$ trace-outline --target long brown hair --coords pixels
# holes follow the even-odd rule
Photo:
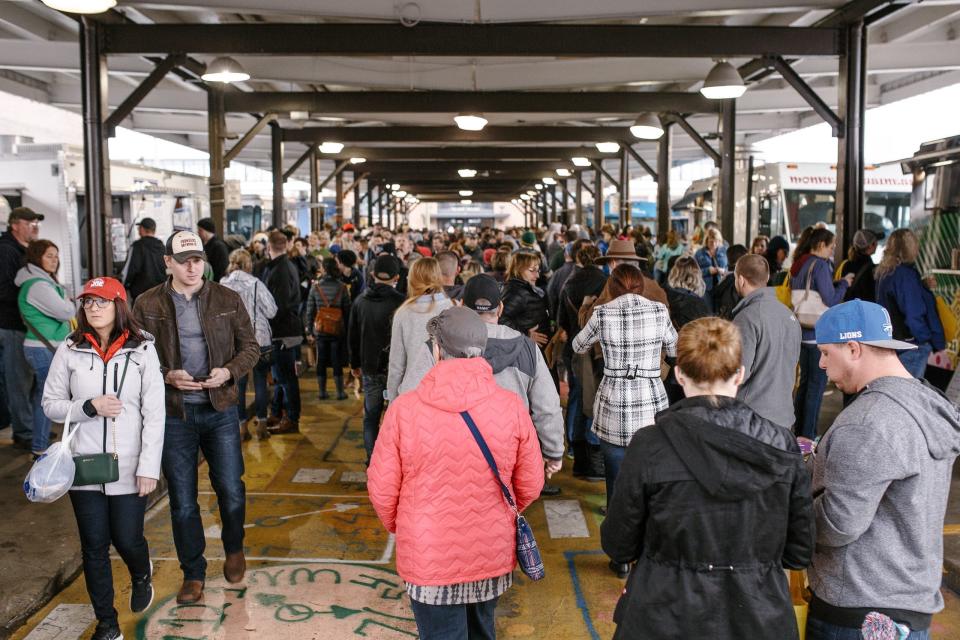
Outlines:
[[[46,272],[42,264],[42,257],[51,246],[59,252],[57,245],[51,241],[46,239],[32,240],[26,248],[24,257],[25,263],[35,266]],[[54,282],[59,282],[55,273],[50,274]],[[59,256],[58,258],[58,267],[59,265]]]
[[[911,264],[915,262],[919,253],[919,244],[916,236],[910,229],[898,229],[891,234],[886,243],[883,257],[875,271],[875,277],[877,281],[891,274],[901,264]]]
[[[581,326],[585,325],[596,307],[610,302],[626,294],[633,293],[642,296],[644,289],[644,281],[643,274],[637,266],[629,263],[624,263],[617,266],[611,273],[600,295],[589,305],[583,305],[579,311],[579,318]]]
[[[133,315],[132,311],[128,303],[119,297],[113,300],[116,314],[113,327],[109,337],[108,345],[112,343],[126,331],[130,332],[129,337],[138,340],[142,339],[144,331]],[[84,305],[80,303],[76,316],[77,328],[69,337],[75,344],[86,340],[85,333],[97,337],[97,332],[87,321]]]

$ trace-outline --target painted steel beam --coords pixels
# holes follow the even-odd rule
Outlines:
[[[370,161],[416,160],[427,161],[450,160],[567,160],[576,156],[601,158],[610,156],[601,153],[594,147],[543,146],[537,147],[494,147],[461,146],[457,147],[398,147],[390,148],[346,147],[338,154],[325,154],[326,158],[349,159],[355,157],[363,157]]]
[[[203,54],[434,56],[602,56],[625,57],[745,57],[775,53],[800,56],[839,55],[843,42],[838,28],[817,28],[687,25],[448,24],[422,23],[412,28],[397,24],[236,23],[232,24],[121,24],[105,26],[104,47],[108,54],[192,53]]]
[[[228,112],[305,111],[320,113],[441,113],[454,112],[517,113],[636,113],[648,111],[675,111],[687,113],[719,113],[719,105],[697,93],[682,92],[420,92],[236,92],[225,95],[225,107]]]
[[[267,113],[261,117],[225,155],[224,160],[228,164],[239,155],[242,150],[259,134],[266,125],[272,123],[276,118],[276,114],[272,113]]]
[[[114,137],[115,129],[166,76],[172,69],[185,62],[186,58],[183,54],[170,54],[163,59],[154,69],[107,118],[104,124],[109,137]]]

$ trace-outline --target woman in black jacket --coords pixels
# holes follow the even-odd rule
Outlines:
[[[682,638],[797,640],[798,630],[784,568],[801,570],[809,565],[814,547],[814,521],[809,477],[792,432],[761,417],[734,397],[743,376],[739,330],[730,322],[716,318],[705,318],[688,323],[678,336],[677,377],[688,397],[658,415],[655,425],[638,431],[629,446],[601,532],[602,549],[616,562],[635,563],[615,611],[616,639],[641,638],[648,640]]]
[[[502,293],[503,312],[500,318],[500,323],[516,330],[534,340],[542,349],[546,346],[552,334],[549,311],[549,303],[545,292],[535,284],[540,276],[541,259],[540,255],[532,252],[518,252],[512,256],[508,271],[508,278]]]
[[[854,279],[844,296],[844,301],[859,299],[871,302],[876,302],[876,282],[874,277],[875,267],[873,256],[877,252],[879,238],[874,232],[868,229],[861,229],[856,232],[848,252],[848,258],[841,264],[840,277],[844,277],[848,274],[854,274]]]
[[[666,293],[669,303],[669,309],[671,321],[678,332],[689,322],[712,314],[703,297],[705,288],[701,270],[695,259],[691,257],[678,257],[668,272]],[[683,390],[676,379],[672,368],[664,383],[670,405],[684,399]]]

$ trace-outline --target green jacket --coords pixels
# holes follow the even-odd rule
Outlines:
[[[26,324],[30,325],[48,341],[55,344],[62,342],[70,333],[69,319],[73,314],[73,306],[66,300],[65,289],[40,269],[24,267],[17,274],[16,282],[20,288],[18,296],[18,305],[20,313]],[[42,342],[35,332],[28,328],[25,337],[26,346],[43,346]],[[33,345],[29,341],[37,343]]]

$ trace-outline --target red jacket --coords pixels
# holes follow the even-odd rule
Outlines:
[[[537,436],[527,409],[519,396],[498,386],[487,361],[481,358],[445,360],[435,365],[414,390],[403,394],[388,406],[368,471],[368,489],[371,501],[385,527],[396,534],[398,572],[405,581],[424,586],[457,584],[503,575],[512,571],[516,565],[515,544],[516,535],[515,518],[477,444],[458,412],[469,411],[492,453],[504,482],[510,489],[521,512],[538,497],[544,483],[543,462]]]

